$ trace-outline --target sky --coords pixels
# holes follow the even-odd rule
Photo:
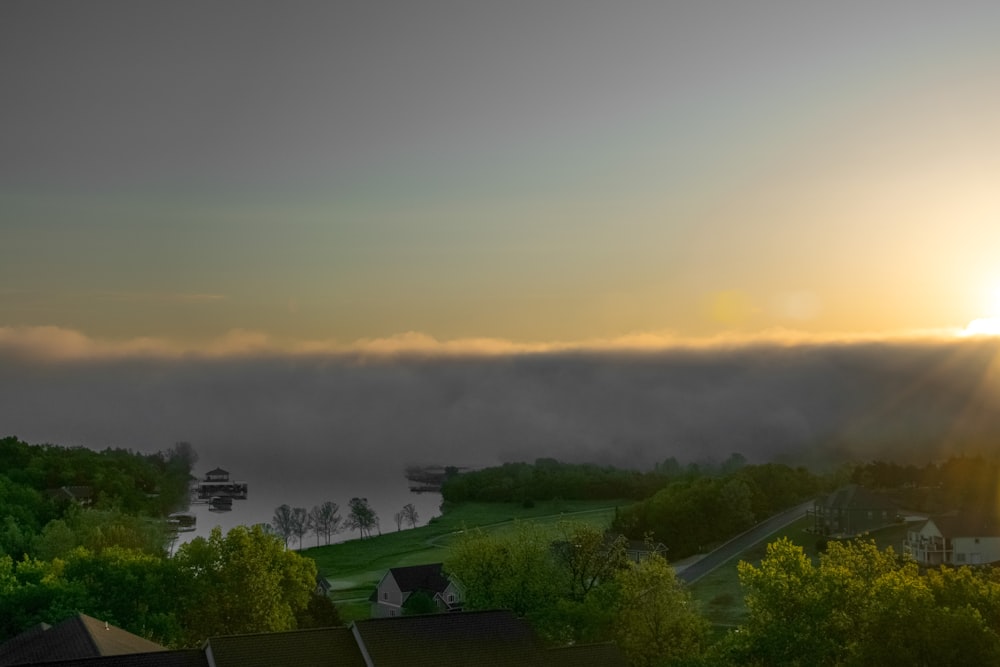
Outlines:
[[[888,338],[959,331],[978,318],[1000,317],[1000,46],[1000,5],[994,2],[592,2],[584,0],[473,2],[37,1],[7,0],[0,8],[0,342],[53,355],[241,354],[400,349],[510,352],[584,348],[665,348],[723,340]]]
[[[738,451],[754,463],[776,461],[825,467],[878,457],[922,463],[956,453],[996,452],[1000,341],[1000,331],[1000,2],[740,2],[667,2],[564,0],[330,2],[5,0],[0,15],[0,433],[36,443],[158,451],[189,440],[201,456],[199,474],[218,465],[251,484],[252,522],[270,520],[270,507],[368,496],[384,515],[401,502],[406,464],[489,465],[544,456],[646,469],[666,459],[719,461]]]

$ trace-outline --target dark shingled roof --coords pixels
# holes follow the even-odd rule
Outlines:
[[[470,665],[481,667],[517,666],[524,667],[547,664],[545,654],[529,626],[508,611],[478,611],[394,617],[362,620],[354,622],[353,630],[360,646],[375,667],[409,667],[426,664],[438,667],[464,667]]]
[[[965,537],[995,537],[1000,536],[1000,521],[988,515],[966,514],[960,514],[956,516],[942,516],[934,517],[933,521],[943,536],[950,539]]]
[[[332,666],[365,667],[365,662],[351,630],[346,627],[327,628],[244,635],[234,635],[210,638],[205,644],[205,652],[211,655],[217,667],[280,667],[286,665],[290,667],[323,667]]]
[[[78,614],[54,626],[40,624],[29,629],[0,646],[0,665],[10,665],[92,657],[154,652],[167,650],[160,645],[94,618],[83,614]]]
[[[628,663],[618,646],[612,643],[601,643],[599,644],[587,644],[562,647],[548,650],[546,657],[547,664],[553,667],[627,667]]]
[[[825,507],[832,508],[871,510],[895,510],[897,505],[883,495],[876,493],[856,484],[848,484],[827,495],[822,503]]]
[[[442,571],[443,563],[434,563],[425,565],[391,568],[389,572],[403,592],[424,591],[432,593],[441,593],[449,586],[449,581]]]
[[[164,651],[149,653],[130,654],[62,660],[42,663],[46,667],[209,667],[206,655],[199,649],[187,649],[186,650]]]

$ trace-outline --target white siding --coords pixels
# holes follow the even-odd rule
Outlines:
[[[953,565],[975,565],[1000,561],[1000,537],[984,537],[980,538],[970,537],[962,537],[953,539],[954,556],[952,561]]]

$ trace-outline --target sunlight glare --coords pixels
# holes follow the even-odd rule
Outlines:
[[[1000,317],[987,317],[985,318],[979,318],[971,321],[961,333],[962,336],[1000,336]]]

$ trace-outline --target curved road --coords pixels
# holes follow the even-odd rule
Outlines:
[[[762,541],[775,532],[789,525],[804,516],[807,510],[813,506],[814,501],[810,500],[798,506],[773,516],[758,524],[749,530],[733,538],[708,554],[703,558],[687,567],[677,574],[678,579],[688,584],[692,584],[705,575],[739,555],[752,546]]]

